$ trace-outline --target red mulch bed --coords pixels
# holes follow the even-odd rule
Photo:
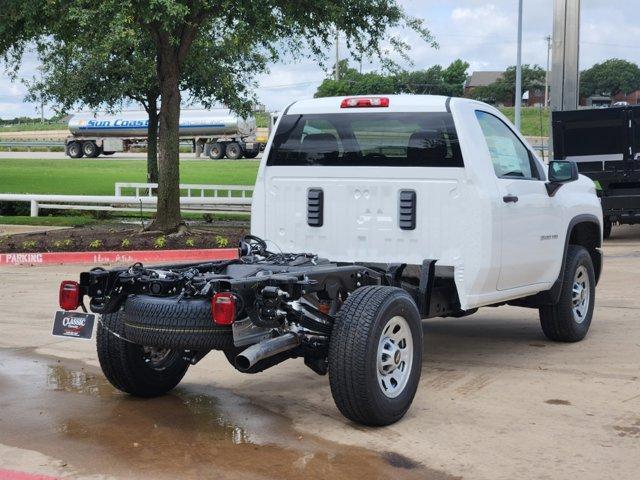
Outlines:
[[[235,248],[241,237],[249,232],[248,223],[228,221],[210,225],[190,226],[187,231],[179,234],[165,235],[159,232],[142,232],[139,226],[115,224],[80,227],[42,232],[0,236],[0,253],[87,251],[164,250],[174,249]]]

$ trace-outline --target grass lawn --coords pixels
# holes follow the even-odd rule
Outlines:
[[[7,193],[77,194],[82,195],[113,195],[115,182],[146,182],[146,162],[142,160],[109,160],[105,159],[91,160],[83,159],[79,160],[1,159],[0,164],[0,192]],[[254,185],[259,161],[191,161],[181,161],[181,183],[235,185]]]
[[[0,224],[9,225],[24,225],[47,226],[65,226],[63,227],[85,226],[99,222],[90,216],[78,215],[76,216],[52,216],[48,217],[12,216],[0,216]]]
[[[528,136],[548,136],[550,124],[549,110],[541,109],[533,107],[523,107],[521,115],[521,130],[523,135]],[[499,110],[513,122],[515,117],[515,107],[501,107]]]
[[[39,131],[60,130],[66,130],[69,126],[65,123],[47,123],[36,122],[32,123],[25,123],[14,125],[0,126],[0,133],[5,132]]]

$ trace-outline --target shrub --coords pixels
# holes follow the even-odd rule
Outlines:
[[[164,236],[159,236],[161,237],[157,237],[154,242],[154,248],[159,249],[165,248],[167,243],[166,237]]]
[[[228,238],[224,237],[225,236],[216,235],[215,240],[216,244],[218,248],[223,248],[227,247],[229,243]]]
[[[131,242],[130,239],[126,238],[124,238],[121,243],[121,247],[123,248],[127,248],[131,246]]]
[[[102,247],[103,246],[103,242],[101,240],[97,239],[92,241],[89,244],[89,248],[94,249],[98,249]]]
[[[22,241],[22,248],[25,250],[34,250],[37,246],[37,242],[33,240]]]
[[[192,238],[187,238],[185,241],[185,245],[188,247],[194,247],[195,245],[195,240]]]

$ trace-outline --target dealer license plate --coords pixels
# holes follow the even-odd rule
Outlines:
[[[56,311],[53,323],[52,335],[60,337],[71,338],[88,339],[92,339],[95,320],[95,315],[86,313],[62,311]]]

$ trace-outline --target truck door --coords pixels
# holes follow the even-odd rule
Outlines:
[[[549,196],[545,187],[545,176],[541,166],[526,146],[503,120],[487,112],[477,111],[476,115],[488,146],[496,177],[499,195],[497,209],[500,216],[502,228],[501,265],[497,289],[503,290],[554,281],[557,276],[557,259],[561,252],[563,235],[560,234],[562,210],[554,208],[555,199]]]

